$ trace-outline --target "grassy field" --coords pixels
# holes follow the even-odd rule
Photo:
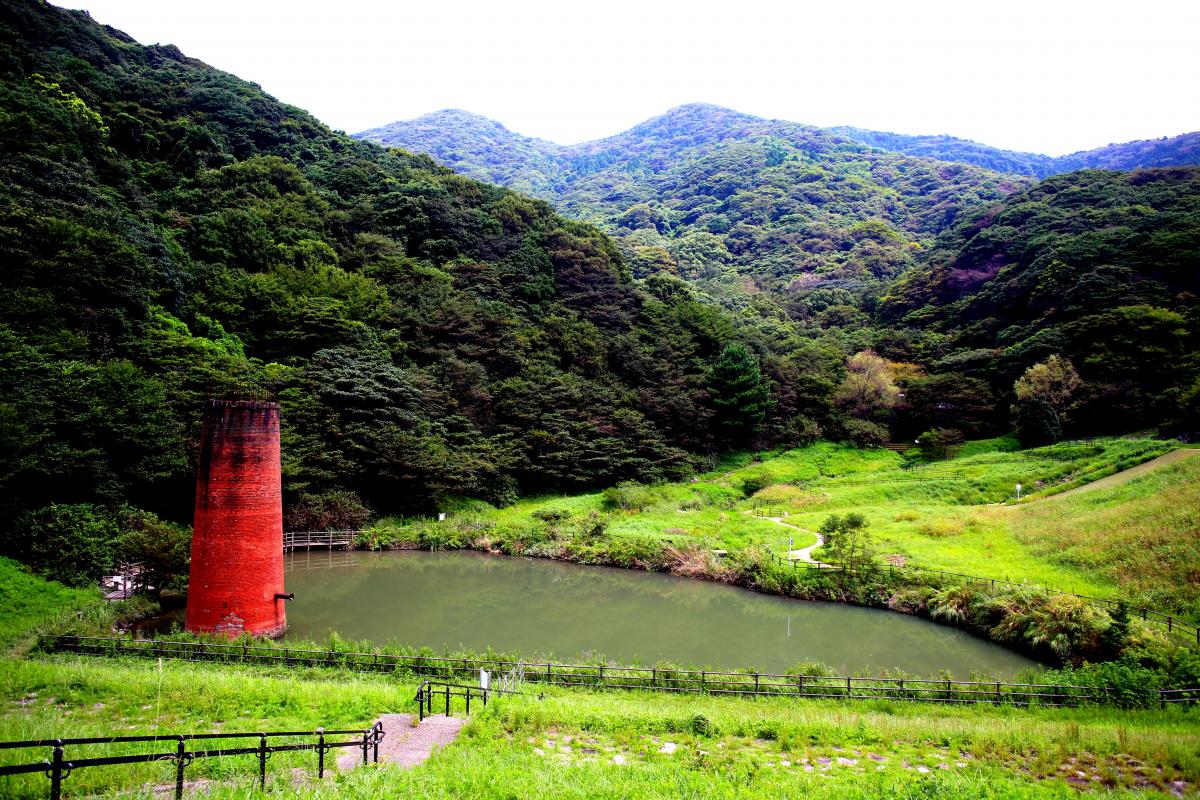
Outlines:
[[[0,662],[0,693],[4,707],[0,715],[0,740],[22,740],[50,737],[127,736],[187,733],[315,730],[319,725],[331,730],[367,728],[379,714],[408,707],[416,685],[353,674],[310,672],[303,675],[233,666],[200,666],[177,662],[126,662],[97,659],[46,659]],[[78,770],[67,782],[68,796],[79,797],[139,786],[146,796],[153,785],[173,785],[174,765],[154,763]],[[249,781],[258,771],[254,756],[199,760],[188,768],[188,779]],[[0,796],[11,798],[45,798],[48,790],[44,775],[0,777]],[[316,767],[314,753],[282,753],[271,757],[271,771],[283,786],[292,769]],[[87,756],[171,751],[171,743],[137,744],[89,747]],[[47,756],[44,751],[0,751],[0,763],[24,763]],[[235,740],[226,747],[255,746],[255,740]]]
[[[0,616],[0,653],[16,648],[22,648],[30,643],[36,630],[43,625],[99,602],[101,594],[96,589],[73,589],[54,582],[41,579],[29,573],[20,563],[0,556],[0,606],[4,611]]]
[[[784,553],[790,536],[796,549],[814,543],[814,531],[828,515],[854,511],[867,517],[886,561],[1044,586],[1065,591],[1111,598],[1124,597],[1195,615],[1192,598],[1200,588],[1185,542],[1190,523],[1186,512],[1158,518],[1171,526],[1173,548],[1147,548],[1133,582],[1119,564],[1127,518],[1111,519],[1109,545],[1089,550],[1059,548],[1060,539],[1042,540],[1037,533],[1047,518],[1063,512],[1059,528],[1079,542],[1088,539],[1094,527],[1091,517],[1072,515],[1089,502],[1072,495],[1054,501],[1055,494],[1146,461],[1172,449],[1170,443],[1145,439],[1107,439],[1019,451],[1014,440],[1003,438],[967,443],[953,459],[930,463],[884,450],[861,450],[828,442],[785,452],[733,456],[718,470],[683,483],[623,487],[599,493],[527,499],[503,510],[475,503],[451,510],[447,528],[481,540],[551,527],[575,531],[599,521],[612,541],[652,541],[733,550],[756,544]],[[383,539],[405,539],[422,521],[382,520]],[[1177,499],[1187,500],[1196,489],[1194,474],[1173,472],[1185,487]],[[754,515],[765,508],[795,527],[785,527]],[[1144,568],[1158,557],[1172,560],[1167,571]],[[1023,486],[1024,500],[1016,511],[1016,484]],[[1132,502],[1144,502],[1154,490],[1148,489]],[[1178,593],[1180,581],[1188,583],[1191,589]]]
[[[461,798],[562,797],[648,798],[905,797],[1070,797],[1080,788],[1143,797],[1194,789],[1200,779],[1200,736],[1196,711],[1033,710],[879,702],[853,703],[631,693],[594,693],[537,687],[538,692],[493,703],[474,717],[457,741],[418,769],[358,768],[316,783],[311,754],[278,754],[269,761],[268,796]],[[0,680],[0,738],[177,732],[366,727],[379,713],[413,711],[413,685],[392,679],[319,670],[292,670],[58,657],[4,664]],[[168,763],[78,770],[67,781],[69,796],[151,796],[154,786],[170,785],[174,767]],[[189,767],[189,780],[204,779],[204,794],[217,798],[257,796],[255,759],[251,756],[199,761]],[[0,794],[14,798],[44,798],[47,780],[41,775],[0,779]],[[16,763],[17,755],[2,752],[3,763]]]
[[[1014,509],[996,510],[990,516],[1013,532],[1013,537],[1038,559],[1049,559],[1104,578],[1119,587],[1120,594],[1147,606],[1176,608],[1193,619],[1200,619],[1200,453],[1133,478],[1127,482],[1059,496]]]

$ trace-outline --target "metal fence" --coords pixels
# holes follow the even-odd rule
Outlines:
[[[466,713],[469,716],[472,699],[476,699],[486,707],[490,694],[520,694],[520,692],[496,688],[485,688],[463,684],[425,680],[419,687],[414,699],[418,704],[420,721],[434,714],[434,703],[439,699],[443,700],[445,717],[452,716],[452,698],[463,698]]]
[[[324,777],[326,752],[337,748],[360,747],[364,765],[372,759],[378,763],[379,744],[385,735],[379,722],[365,730],[336,730],[256,732],[107,737],[65,738],[0,742],[0,750],[33,749],[51,748],[50,759],[28,763],[0,766],[0,776],[43,773],[49,778],[49,793],[51,800],[61,799],[63,781],[74,771],[85,768],[153,762],[173,762],[175,766],[175,799],[182,800],[186,767],[196,759],[251,755],[257,756],[260,788],[265,788],[267,760],[276,752],[316,750],[318,778]],[[174,742],[176,747],[172,751],[67,758],[67,751],[90,746]],[[189,743],[208,742],[231,739],[258,739],[257,745],[210,749],[205,747],[189,749]],[[268,742],[309,737],[313,742],[288,742],[273,744]],[[330,742],[328,736],[353,736],[357,738]]]
[[[874,564],[867,566],[850,566],[801,561],[782,557],[775,553],[768,554],[778,563],[797,569],[803,569],[838,574],[847,574],[866,577],[877,577],[882,574],[894,575],[898,572],[912,574],[922,574],[957,579],[993,588],[1002,587],[1025,590],[1044,591],[1076,597],[1109,610],[1114,610],[1122,603],[1118,601],[1059,591],[1054,588],[970,575],[918,566],[898,566],[890,564]],[[1200,644],[1200,628],[1176,617],[1154,610],[1125,604],[1130,615],[1157,626],[1168,633]]]
[[[313,667],[333,667],[367,672],[404,673],[447,681],[476,676],[481,668],[496,672],[519,667],[525,682],[569,687],[762,696],[780,696],[853,700],[882,699],[960,704],[988,704],[1049,707],[1112,703],[1120,699],[1115,691],[1104,687],[1028,683],[766,673],[750,671],[721,671],[660,667],[619,667],[602,664],[564,664],[359,652],[313,650],[262,645],[127,639],[123,638],[58,636],[44,638],[46,648],[86,655],[173,658],[196,662],[235,662]],[[1200,688],[1153,691],[1161,704],[1200,701]]]

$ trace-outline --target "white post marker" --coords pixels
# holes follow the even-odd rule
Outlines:
[[[480,688],[486,691],[490,686],[490,673],[486,670],[480,668]]]
[[[441,522],[441,521],[445,521],[446,517],[446,513],[444,512],[439,512],[438,517],[438,521]]]
[[[1017,483],[1016,486],[1017,499],[1019,500],[1021,499],[1022,485],[1019,483]]]

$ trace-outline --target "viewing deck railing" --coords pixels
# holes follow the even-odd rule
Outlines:
[[[349,549],[353,547],[356,535],[363,532],[356,530],[340,530],[336,531],[319,531],[285,532],[283,536],[283,546],[284,552],[300,549],[325,548],[332,549]]]

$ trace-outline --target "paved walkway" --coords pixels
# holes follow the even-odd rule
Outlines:
[[[435,748],[444,746],[454,741],[467,720],[461,717],[431,716],[414,726],[415,716],[411,714],[383,714],[380,718],[385,735],[379,750],[380,763],[391,763],[406,768],[417,766],[429,758]],[[361,763],[361,752],[357,750],[338,759],[339,770],[349,769]]]

